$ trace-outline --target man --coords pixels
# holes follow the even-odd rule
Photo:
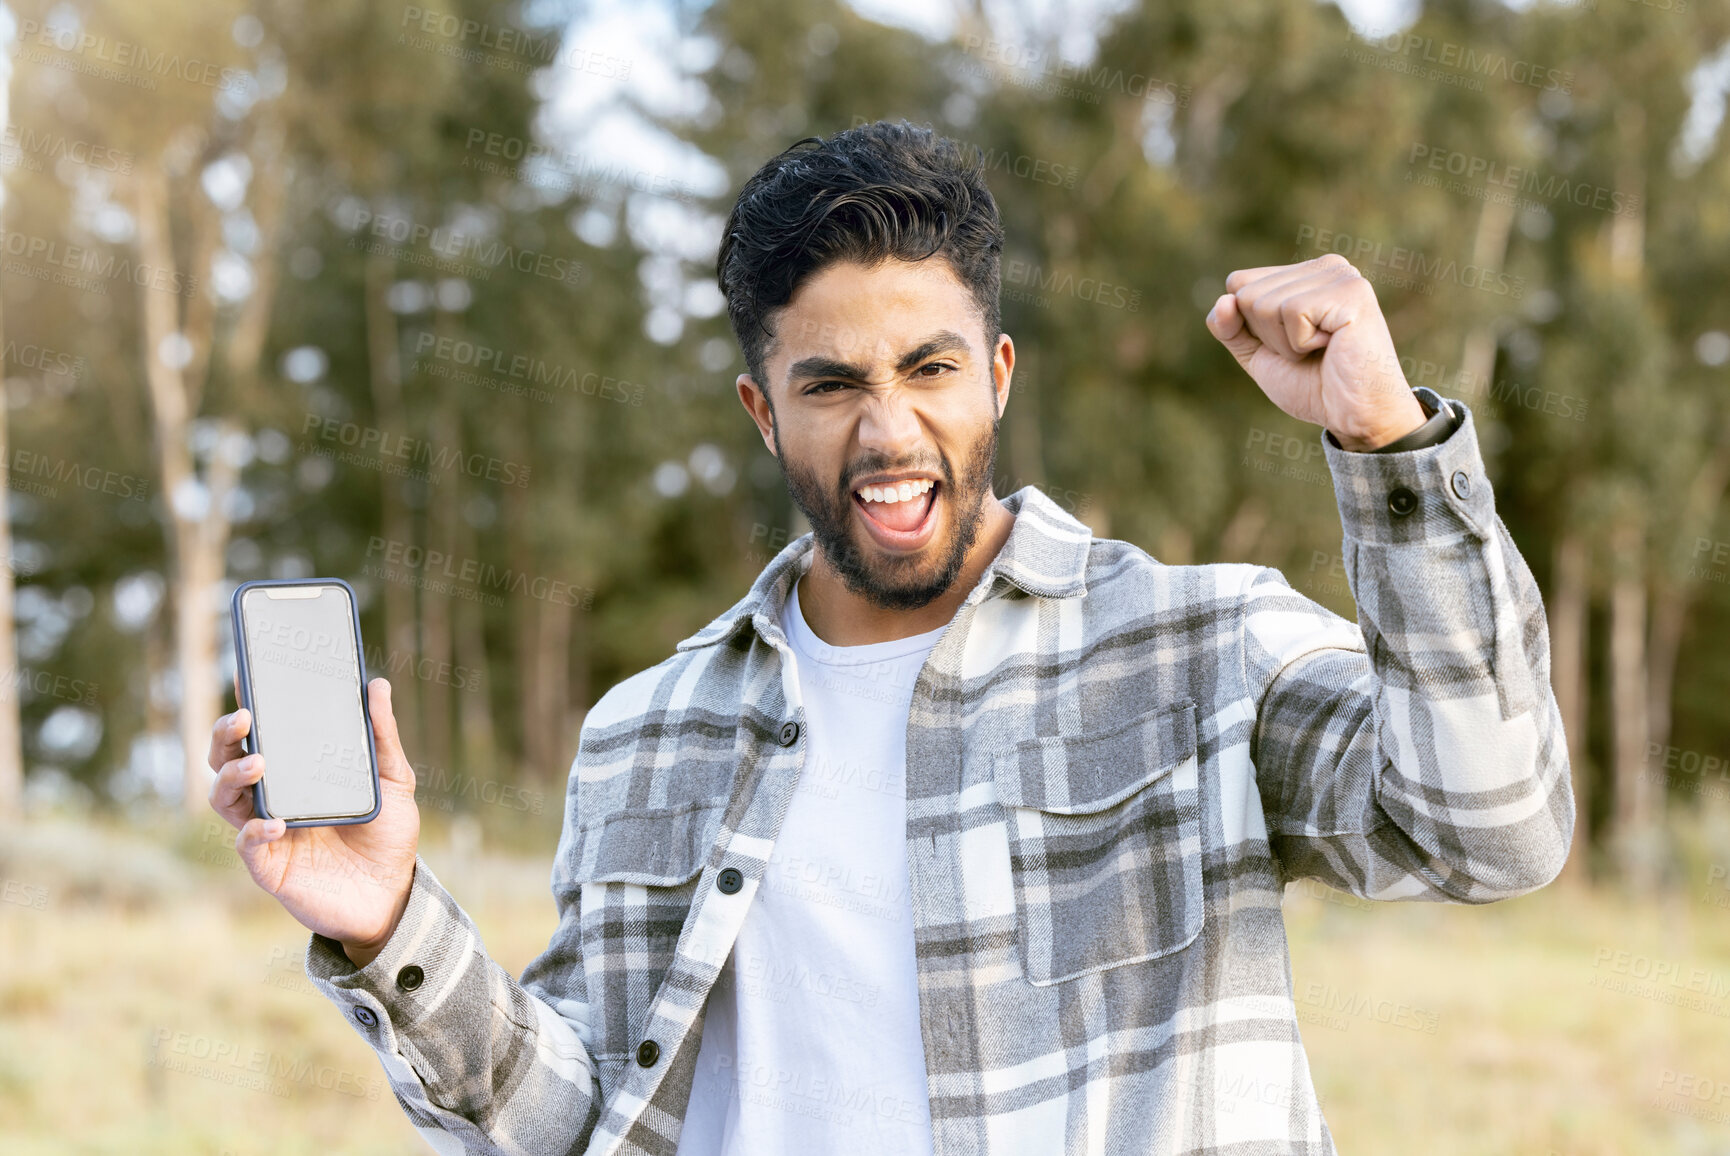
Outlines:
[[[413,774],[397,740],[386,682],[371,683],[385,805],[369,826],[283,830],[251,816],[246,792],[262,760],[238,757],[244,712],[216,724],[213,795],[253,876],[311,930],[307,974],[377,1052],[407,1115],[438,1151],[618,1154],[1332,1152],[1296,1024],[1280,903],[1285,882],[1307,876],[1365,897],[1487,902],[1542,887],[1563,865],[1574,819],[1565,744],[1548,682],[1547,625],[1535,583],[1497,515],[1466,406],[1407,385],[1370,285],[1341,257],[1232,272],[1205,323],[1277,406],[1321,427],[1344,528],[1344,564],[1360,609],[1356,626],[1293,591],[1277,571],[1254,565],[1170,566],[1090,531],[1031,486],[1000,500],[989,485],[1016,352],[998,322],[1000,223],[977,162],[926,130],[880,122],[793,146],[747,182],[728,221],[717,268],[747,365],[737,391],[813,529],[773,558],[744,597],[659,664],[613,687],[585,717],[551,883],[561,919],[549,949],[516,980],[489,958],[473,925],[415,853]]]

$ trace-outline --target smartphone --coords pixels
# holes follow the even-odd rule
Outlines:
[[[247,753],[263,753],[266,771],[253,786],[254,813],[260,817],[282,819],[288,827],[364,823],[376,818],[382,801],[368,702],[357,606],[352,588],[338,577],[313,579],[249,581],[234,590],[231,609],[237,661],[239,705],[251,711],[252,723],[244,744]]]

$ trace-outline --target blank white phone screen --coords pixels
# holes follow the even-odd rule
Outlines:
[[[363,815],[373,810],[374,796],[352,605],[348,590],[336,585],[251,588],[242,595],[241,614],[252,693],[253,725],[256,747],[265,757],[264,792],[266,808],[272,816],[287,819],[330,819]]]

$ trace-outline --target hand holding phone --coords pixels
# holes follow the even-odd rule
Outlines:
[[[237,624],[253,644],[249,684],[237,668],[236,697],[250,701],[276,723],[255,728],[254,711],[244,706],[214,724],[208,764],[218,773],[210,792],[211,806],[239,831],[235,848],[255,882],[307,928],[342,943],[351,960],[361,967],[375,956],[400,921],[412,882],[419,827],[414,772],[401,746],[391,706],[389,682],[380,678],[367,683],[351,717],[343,694],[321,700],[319,688],[295,692],[293,684],[267,676],[266,669],[303,671],[317,662],[322,641],[301,648],[292,630],[269,642],[278,621],[254,614],[248,622],[237,612]],[[311,755],[349,739],[352,726],[365,727],[366,753],[336,758],[337,779],[318,773]],[[344,660],[358,663],[358,628],[354,629],[354,658],[337,646],[329,669],[339,671]],[[288,700],[298,694],[310,695],[324,706],[313,718],[297,712],[306,702]],[[274,751],[279,774],[266,781],[266,757]],[[263,796],[275,818],[263,818],[254,805]],[[266,657],[265,645],[287,645],[287,650]]]

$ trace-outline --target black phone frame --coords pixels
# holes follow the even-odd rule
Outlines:
[[[256,712],[253,707],[247,644],[242,621],[241,602],[245,592],[257,588],[277,588],[303,586],[339,586],[347,592],[350,605],[356,658],[360,674],[360,696],[373,790],[373,806],[367,813],[350,816],[283,819],[286,827],[349,825],[371,822],[382,809],[382,794],[369,700],[357,598],[351,585],[339,577],[251,580],[238,585],[231,596],[231,618],[237,666],[239,706],[247,709],[252,716],[252,723],[242,741],[247,754],[259,753],[256,735]],[[253,812],[260,818],[273,819],[265,804],[264,779],[263,775],[252,786]]]

